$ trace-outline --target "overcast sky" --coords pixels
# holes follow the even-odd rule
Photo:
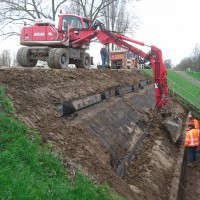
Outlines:
[[[151,45],[155,45],[161,49],[163,53],[163,58],[166,59],[171,58],[174,64],[178,64],[182,58],[190,56],[195,44],[200,43],[200,22],[199,24],[200,16],[200,0],[140,0],[136,7],[140,18],[141,22],[140,28],[135,37],[139,40]]]
[[[133,39],[144,42],[148,45],[154,45],[161,49],[163,53],[163,59],[172,59],[173,64],[178,64],[182,58],[189,56],[194,48],[195,44],[200,43],[200,0],[141,0],[135,4],[135,9],[140,20],[140,25],[139,29]],[[8,45],[8,41],[0,43],[0,48],[7,49],[11,48],[15,50],[19,48],[19,38],[10,40]],[[92,44],[91,47],[90,53],[94,58],[95,64],[100,63],[100,57],[99,53],[101,46],[100,44]]]

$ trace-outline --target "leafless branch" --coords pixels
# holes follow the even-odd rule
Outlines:
[[[68,1],[66,0],[61,0],[63,1],[58,0],[54,0],[54,2],[58,4],[57,5],[56,9],[50,9],[52,5],[50,1],[48,0],[4,0],[0,2],[0,27],[1,31],[0,32],[0,36],[5,37],[14,35],[19,34],[20,29],[23,27],[24,21],[27,21],[27,25],[28,24],[32,22],[37,18],[42,18],[42,17],[46,18],[50,18],[54,19],[55,15],[55,14],[61,5]],[[54,14],[51,10],[55,10]],[[14,30],[16,31],[12,31],[12,29]],[[54,17],[49,17],[52,16]]]

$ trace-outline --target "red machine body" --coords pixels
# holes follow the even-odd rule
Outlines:
[[[49,19],[36,19],[34,24],[28,27],[27,26],[23,27],[20,36],[20,44],[26,46],[42,46],[46,45],[49,47],[65,47],[70,45],[62,42],[66,41],[71,37],[75,39],[80,38],[75,36],[71,36],[71,34],[69,34],[69,30],[72,29],[88,29],[91,25],[91,20],[76,15],[68,14],[60,14],[58,18],[58,20],[57,24],[53,21]],[[85,48],[87,47],[83,47],[81,48]]]
[[[50,68],[66,68],[70,64],[74,64],[78,68],[89,68],[91,64],[91,58],[86,50],[89,46],[90,42],[93,38],[97,38],[102,44],[112,43],[138,56],[138,62],[148,60],[151,64],[153,72],[157,110],[160,110],[167,101],[168,91],[166,77],[167,75],[165,67],[163,63],[162,53],[160,49],[154,46],[149,46],[150,50],[147,54],[127,42],[129,42],[143,46],[145,45],[144,43],[110,31],[106,29],[102,23],[97,20],[93,23],[89,20],[76,15],[63,14],[59,15],[57,27],[52,21],[36,20],[33,26],[23,28],[20,38],[20,44],[28,47],[20,48],[17,54],[17,59],[20,65],[24,67],[31,67],[35,66],[38,60],[46,60]]]

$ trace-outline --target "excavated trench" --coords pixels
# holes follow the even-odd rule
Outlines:
[[[149,109],[153,110],[154,106],[154,95],[152,86],[149,86],[149,91],[145,91],[138,94],[128,94],[126,98],[118,97],[113,97],[105,102],[100,103],[93,106],[80,111],[78,111],[78,117],[74,119],[74,123],[85,123],[89,134],[93,137],[97,138],[100,144],[110,156],[110,165],[117,175],[121,177],[124,176],[125,172],[124,166],[132,160],[135,152],[137,149],[138,145],[142,142],[146,135],[146,131],[149,121],[149,115],[148,111]]]
[[[109,157],[107,163],[111,169],[117,176],[126,181],[131,189],[135,194],[130,199],[134,198],[139,199],[178,199],[181,192],[179,183],[182,179],[183,161],[184,153],[183,148],[180,144],[180,140],[177,144],[172,143],[171,140],[170,135],[162,124],[162,116],[157,113],[155,118],[153,110],[155,105],[153,85],[146,85],[144,89],[138,90],[133,93],[127,93],[127,94],[111,98],[80,110],[76,113],[72,123],[79,124],[84,124],[88,134],[97,140],[100,145]],[[184,119],[184,110],[178,106],[178,108],[174,108]],[[153,117],[156,122],[151,122]],[[138,181],[138,177],[140,177],[141,181]],[[161,130],[155,130],[155,127]],[[156,137],[152,134],[158,134]]]
[[[0,69],[0,82],[5,88],[6,93],[13,103],[18,117],[31,128],[38,131],[41,135],[44,142],[50,143],[52,153],[58,156],[60,149],[63,153],[61,159],[69,175],[77,169],[86,175],[98,182],[105,182],[109,184],[112,189],[128,199],[135,199],[140,200],[149,199],[158,200],[177,199],[181,174],[183,153],[181,141],[177,144],[172,143],[166,129],[163,125],[163,119],[161,114],[153,112],[154,105],[155,107],[153,85],[151,84],[137,90],[129,91],[129,86],[134,86],[147,79],[136,71],[116,71],[100,72],[96,70],[63,70],[41,69]],[[103,100],[98,101],[98,95],[96,99],[98,102],[84,108],[77,104],[76,107],[80,109],[67,116],[61,116],[63,106],[58,106],[68,102],[72,102],[91,95],[102,94],[102,92],[115,89],[119,92],[130,91],[124,94],[112,95],[108,98],[104,96]],[[174,102],[173,108],[184,122],[186,114],[182,107]],[[123,86],[126,90],[120,90]]]

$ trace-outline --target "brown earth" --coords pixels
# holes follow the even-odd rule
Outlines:
[[[180,148],[181,141],[176,145],[172,143],[166,130],[163,124],[163,118],[162,113],[153,113],[154,103],[154,93],[152,85],[148,85],[142,90],[117,97],[113,97],[96,105],[91,106],[76,113],[69,117],[60,117],[55,108],[57,104],[94,94],[114,88],[133,85],[141,81],[147,79],[138,71],[112,70],[104,72],[96,70],[83,70],[71,69],[65,70],[30,68],[13,68],[11,69],[0,69],[0,83],[4,86],[7,95],[13,103],[18,117],[31,128],[38,131],[41,135],[44,142],[49,142],[52,153],[60,157],[70,176],[73,178],[75,168],[81,170],[85,175],[89,176],[98,183],[107,182],[112,189],[128,199],[134,199],[141,200],[148,199],[159,200],[169,199],[170,191],[173,186],[171,182],[172,176]],[[121,165],[142,133],[148,129],[148,134],[136,152],[132,157]],[[186,114],[182,107],[174,102],[172,107],[184,122]]]

